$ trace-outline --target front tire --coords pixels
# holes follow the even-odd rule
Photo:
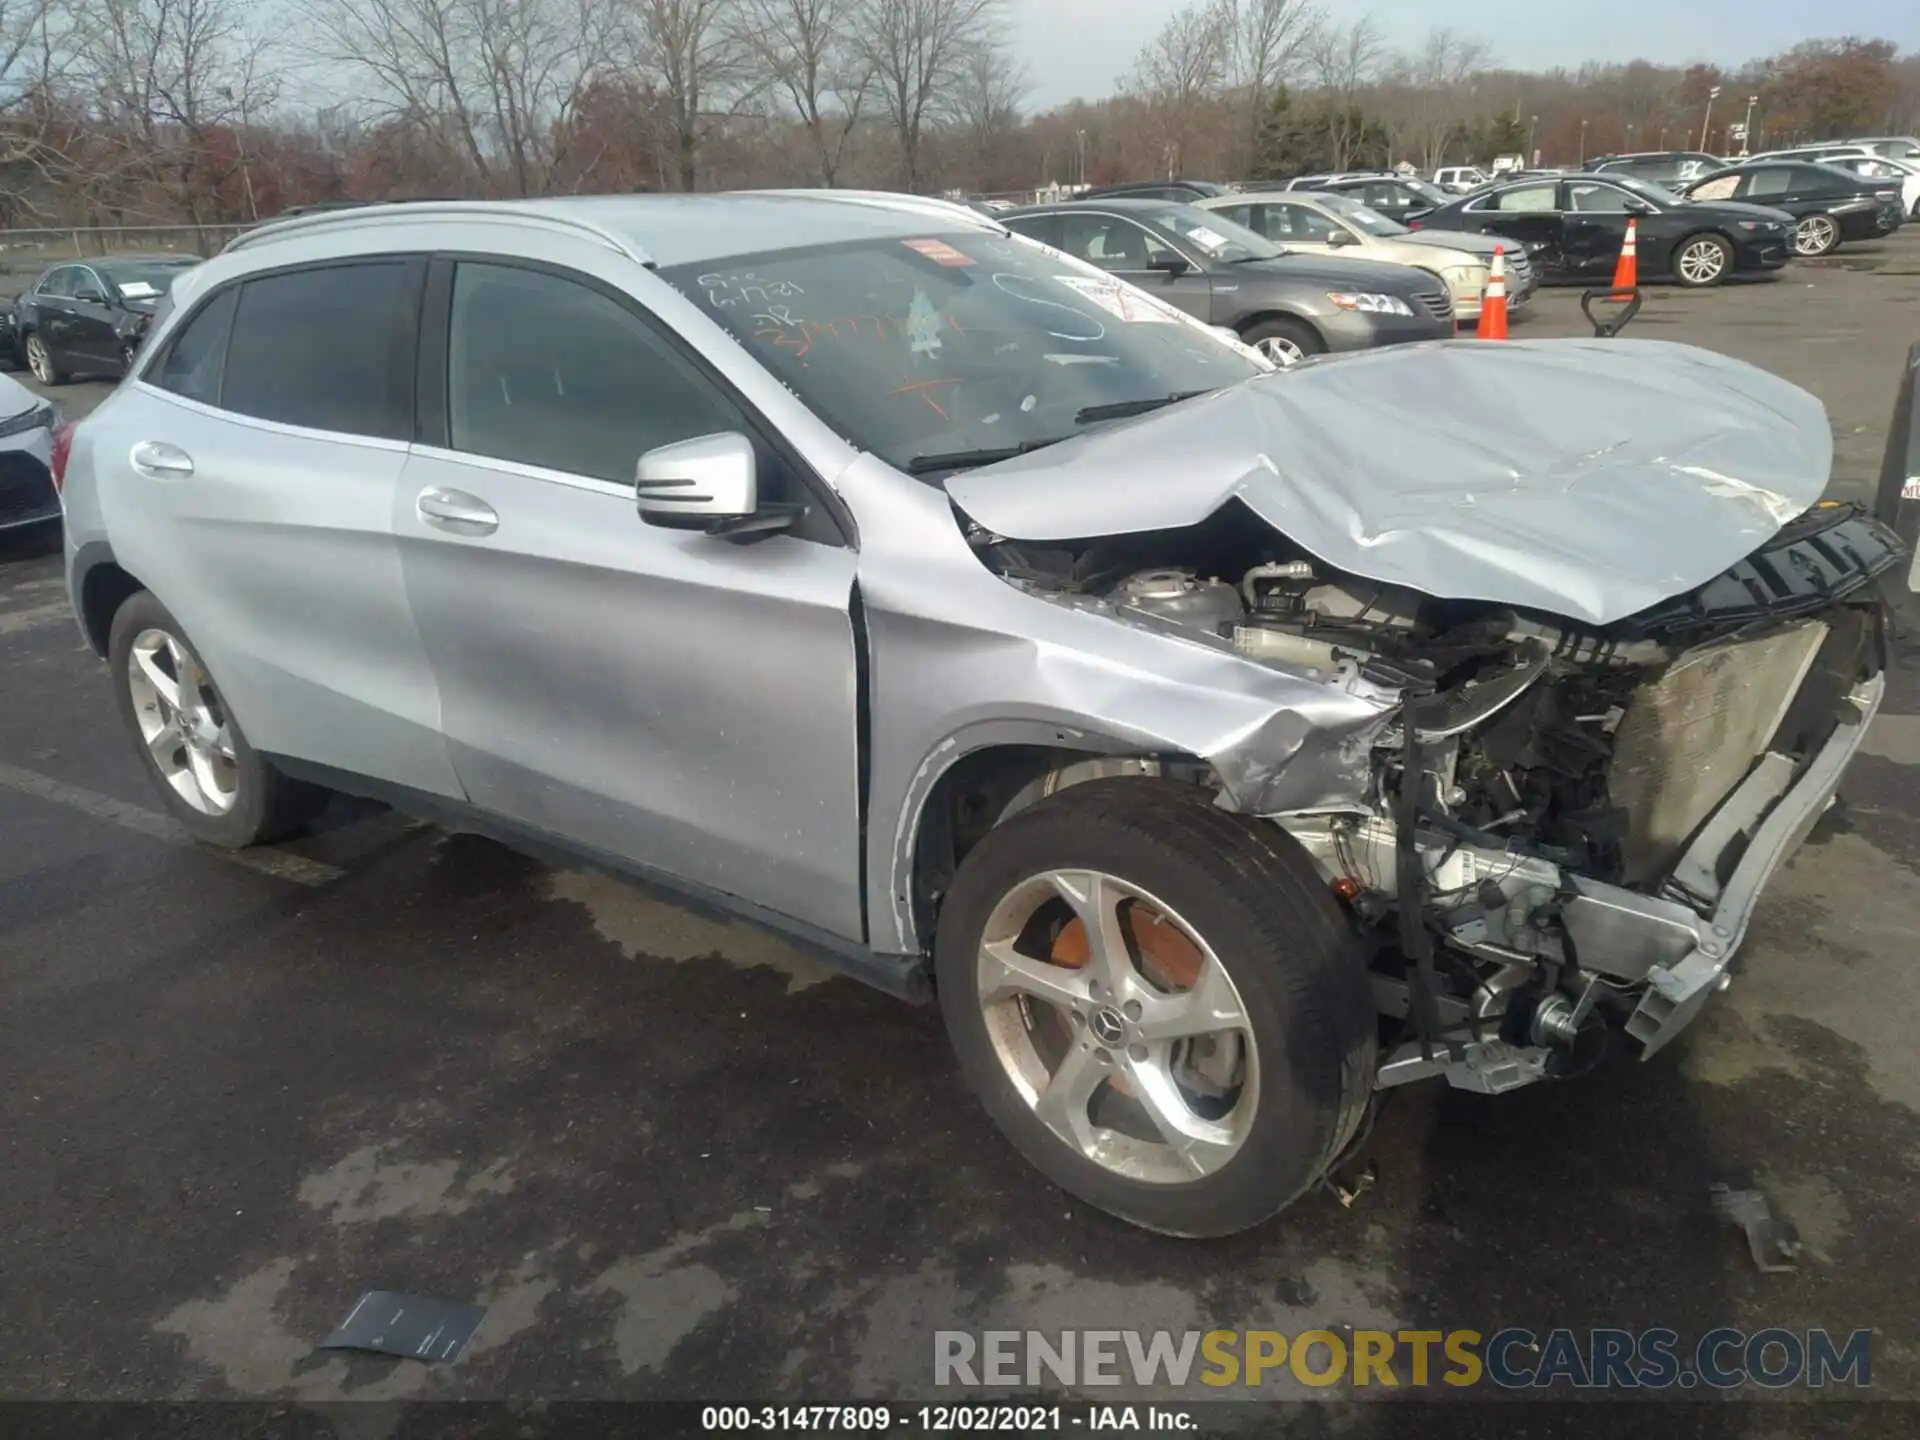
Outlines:
[[[68,384],[73,372],[57,368],[53,360],[51,350],[39,334],[31,334],[26,339],[25,350],[28,366],[31,372],[40,383],[51,386]]]
[[[1311,326],[1302,321],[1288,317],[1274,317],[1249,326],[1243,333],[1243,341],[1277,364],[1288,366],[1312,356],[1324,353],[1326,349],[1323,339]]]
[[[120,715],[169,813],[196,839],[221,848],[237,849],[282,838],[307,824],[326,801],[327,791],[289,780],[254,751],[179,624],[150,592],[141,591],[128,598],[116,611],[109,635],[109,658]]]
[[[1733,271],[1735,258],[1731,244],[1721,236],[1710,234],[1697,234],[1684,239],[1676,249],[1673,263],[1675,281],[1685,288],[1709,288],[1720,285]]]
[[[1053,1182],[1096,1207],[1154,1231],[1190,1237],[1220,1236],[1252,1227],[1288,1205],[1323,1175],[1356,1133],[1376,1075],[1377,1025],[1366,965],[1355,934],[1305,852],[1277,826],[1224,813],[1196,786],[1127,776],[1080,783],[1039,802],[989,832],[960,865],[940,918],[934,956],[940,1005],[962,1071],[983,1106],[1018,1150]]]

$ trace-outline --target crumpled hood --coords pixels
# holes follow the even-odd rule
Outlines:
[[[1753,366],[1680,344],[1615,339],[1427,343],[1310,362],[946,481],[949,495],[974,522],[1009,539],[1049,541],[1188,527],[1236,498],[1326,565],[1440,597],[1514,605],[1603,625],[1701,585],[1749,554],[1823,494],[1833,445],[1824,406],[1810,394]]]
[[[1391,237],[1395,242],[1420,246],[1451,249],[1480,257],[1489,262],[1497,248],[1501,249],[1510,260],[1517,250],[1524,249],[1520,242],[1512,237],[1488,235],[1475,232],[1428,229]]]

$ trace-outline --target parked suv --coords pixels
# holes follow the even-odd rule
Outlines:
[[[905,996],[936,994],[964,1076],[1018,1150],[1070,1191],[1132,1221],[1184,1236],[1239,1230],[1300,1196],[1363,1134],[1376,1089],[1433,1075],[1484,1092],[1587,1069],[1613,1044],[1658,1051],[1720,986],[1764,883],[1825,807],[1881,699],[1882,615],[1871,578],[1900,559],[1891,534],[1850,507],[1818,508],[1833,443],[1821,404],[1759,369],[1686,347],[1619,340],[1420,345],[1280,369],[1146,292],[956,206],[887,196],[741,194],[375,207],[264,225],[182,280],[137,371],[64,441],[68,584],[87,640],[105,657],[129,740],[174,818],[202,841],[238,847],[288,833],[334,788],[644,876],[779,929],[854,974]],[[1578,1132],[1539,1136],[1547,1164]]]

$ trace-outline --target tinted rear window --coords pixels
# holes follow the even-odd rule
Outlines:
[[[208,404],[218,404],[223,362],[239,289],[233,286],[217,294],[186,321],[168,347],[166,355],[149,378],[163,389]]]
[[[410,437],[410,377],[395,368],[410,369],[410,357],[394,343],[395,324],[412,315],[413,270],[406,261],[356,263],[262,277],[243,284],[226,361],[221,408],[263,419],[310,428],[398,440]]]

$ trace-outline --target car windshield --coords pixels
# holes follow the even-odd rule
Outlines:
[[[1187,206],[1171,206],[1153,212],[1149,218],[1162,228],[1199,249],[1208,259],[1225,263],[1236,263],[1277,258],[1287,252],[1260,234],[1229,219],[1223,214]]]
[[[1331,195],[1322,197],[1321,202],[1329,212],[1369,234],[1380,237],[1392,237],[1413,233],[1410,229],[1361,203],[1342,196]]]
[[[166,293],[176,278],[194,265],[188,261],[119,262],[102,272],[107,282],[115,287],[120,295],[128,299],[152,298]]]
[[[768,252],[660,272],[848,441],[906,470],[955,469],[1069,437],[1093,421],[1239,382],[1270,368],[1247,351],[1212,334],[1206,326],[1093,267],[1027,241],[981,230]]]
[[[1426,181],[1414,178],[1404,178],[1400,183],[1430,204],[1441,205],[1451,203],[1454,197],[1449,193]]]

